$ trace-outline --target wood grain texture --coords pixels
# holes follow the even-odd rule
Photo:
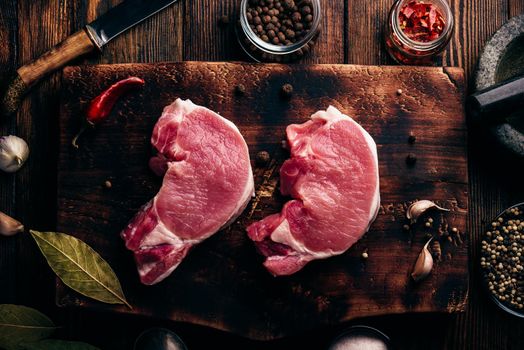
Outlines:
[[[233,349],[262,349],[326,348],[331,340],[347,326],[357,323],[364,323],[379,328],[389,335],[398,349],[524,349],[524,324],[496,309],[482,292],[477,276],[476,239],[485,223],[503,207],[524,200],[520,178],[493,170],[493,160],[501,158],[502,152],[488,139],[481,135],[469,134],[470,211],[469,217],[471,244],[471,277],[470,300],[466,313],[457,316],[419,315],[387,316],[362,319],[337,327],[331,327],[270,343],[254,342],[204,328],[140,318],[133,318],[76,310],[54,310],[52,297],[54,280],[33,248],[33,242],[20,236],[12,240],[0,239],[0,301],[32,305],[55,316],[55,321],[67,326],[57,335],[76,340],[86,340],[105,349],[132,349],[134,338],[143,330],[152,326],[166,326],[180,334],[190,349],[207,349],[210,343]],[[0,46],[2,69],[11,68],[30,61],[120,1],[118,0],[75,0],[61,1],[39,0],[2,0],[0,8],[0,30],[4,34]],[[55,222],[53,204],[55,195],[52,189],[55,167],[49,159],[56,139],[46,135],[56,119],[58,85],[55,81],[39,85],[22,113],[22,123],[31,116],[32,126],[20,125],[40,149],[33,151],[31,171],[20,180],[19,175],[7,177],[0,173],[0,202],[14,214],[28,220],[35,229],[54,228]],[[148,20],[151,24],[147,28],[140,26],[109,44],[102,56],[92,56],[84,61],[88,63],[109,63],[158,61],[205,58],[205,50],[212,50],[214,61],[237,56],[244,59],[241,53],[232,53],[228,42],[212,40],[214,34],[199,34],[207,40],[184,43],[185,56],[181,55],[184,28],[184,10],[189,0],[182,1],[168,10],[171,15],[160,14]],[[469,81],[481,49],[489,36],[508,18],[523,13],[524,0],[451,0],[456,22],[454,37],[443,60],[444,65],[464,67]],[[347,30],[343,33],[332,32],[318,42],[338,52],[349,53],[348,44],[361,42],[345,62],[366,64],[389,63],[375,27],[369,23],[360,32]],[[349,8],[343,9],[337,6],[337,10],[323,8],[330,16],[322,23],[342,23],[346,29],[362,19],[350,15]],[[16,122],[0,121],[0,128],[3,132],[16,133]],[[376,11],[381,17],[386,15],[392,2],[381,1]],[[225,6],[237,7],[238,0],[209,0],[210,4],[221,3]],[[203,23],[216,23],[216,13],[201,13]],[[311,57],[306,60],[321,63],[338,63],[328,56],[323,58]],[[364,3],[343,1],[349,5],[374,6]],[[54,12],[53,17],[45,14],[49,6]],[[333,1],[324,1],[324,7],[329,6]],[[70,8],[65,16],[61,9]],[[138,39],[141,47],[134,46]],[[375,22],[368,17],[367,23]]]
[[[520,15],[524,13],[524,1],[520,0],[508,0],[509,10],[509,18]]]
[[[16,1],[7,0],[2,3],[0,14],[0,77],[7,75],[16,68],[17,32],[17,23],[18,19]],[[16,238],[7,238],[0,237],[0,285],[5,288],[0,294],[2,300],[0,302],[9,303],[15,301],[16,297],[17,286],[13,282],[16,277]],[[0,210],[13,216],[17,216],[18,214],[15,209],[15,191],[16,177],[11,174],[0,172]],[[16,121],[12,119],[0,121],[0,136],[12,134],[16,134]]]
[[[470,130],[468,136],[470,145],[469,150],[470,201],[476,205],[469,213],[469,228],[471,245],[470,250],[470,282],[471,290],[477,290],[477,293],[471,293],[470,302],[464,314],[458,316],[446,341],[446,347],[452,349],[520,349],[524,347],[524,324],[520,322],[512,322],[512,318],[496,308],[482,291],[483,287],[479,275],[479,242],[487,223],[503,209],[524,199],[524,192],[519,191],[513,176],[499,174],[491,169],[490,163],[495,159],[504,158],[503,150],[497,148],[493,139],[481,132]],[[509,17],[508,9],[517,3],[524,3],[520,1],[464,1],[456,1],[453,7],[458,18],[458,24],[451,48],[454,58],[447,56],[446,64],[459,64],[464,67],[472,85],[473,74],[479,56],[485,43],[490,37]]]
[[[311,55],[305,57],[301,63],[345,63],[344,43],[345,37],[345,23],[344,19],[345,9],[345,0],[320,0],[322,12],[322,18],[321,31],[314,47]]]
[[[58,130],[58,110],[60,71],[40,84],[27,97],[21,107],[16,118],[17,134],[28,142],[31,152],[29,159],[21,170],[16,173],[16,182],[15,205],[18,218],[28,228],[53,229],[57,223],[55,218],[56,204],[51,199],[56,196],[56,169]],[[23,65],[35,59],[76,31],[81,28],[72,28],[72,1],[60,0],[62,1],[38,1],[32,2],[18,1],[18,64]],[[38,307],[41,311],[53,314],[54,307],[48,303],[53,294],[53,287],[47,282],[55,275],[45,266],[45,262],[29,235],[19,235],[17,239],[16,282],[19,287],[17,291],[17,302],[30,306]]]
[[[402,230],[405,221],[405,210],[412,200],[427,198],[440,202],[454,211],[442,218],[443,224],[465,233],[467,205],[467,165],[465,147],[465,120],[462,107],[464,78],[462,70],[334,65],[298,66],[209,63],[182,63],[178,64],[91,66],[65,69],[61,125],[58,197],[58,230],[79,236],[107,258],[120,276],[134,313],[205,325],[255,339],[279,338],[323,325],[335,324],[358,317],[382,314],[426,311],[455,312],[464,310],[467,294],[467,245],[459,238],[450,243],[442,237],[443,256],[430,279],[418,285],[410,283],[409,273],[425,239],[421,223],[411,236]],[[273,156],[273,162],[268,168],[254,168],[258,196],[234,225],[209,239],[194,250],[169,279],[153,288],[139,285],[133,261],[118,234],[136,211],[158,192],[159,182],[147,168],[150,132],[163,108],[177,97],[187,98],[221,113],[237,125],[246,139],[253,160],[259,151],[266,150]],[[305,122],[312,113],[332,104],[353,117],[373,135],[378,145],[382,204],[379,215],[368,234],[345,255],[325,261],[312,263],[294,277],[274,279],[263,268],[244,230],[248,224],[280,210],[285,199],[277,193],[278,169],[287,156],[280,146],[287,124]],[[71,139],[81,125],[81,116],[87,102],[112,82],[130,75],[143,77],[147,83],[142,91],[124,100],[113,118],[84,139],[79,152],[70,146]],[[78,305],[108,309],[61,288],[57,302],[62,305]],[[296,90],[290,101],[277,97],[284,82],[292,83]],[[409,168],[404,160],[411,151],[418,154],[417,166]],[[246,96],[240,98],[233,93],[238,83],[246,85]],[[410,132],[418,136],[414,146],[406,142]],[[371,259],[363,263],[359,256],[367,249]],[[109,191],[101,186],[107,179],[114,184]],[[405,91],[400,97],[396,92],[398,87]]]
[[[383,36],[385,26],[387,26],[387,21],[389,10],[393,2],[388,0],[363,1],[365,2],[346,0],[347,13],[346,14],[346,51],[347,63],[356,64],[379,64],[394,63],[385,50]]]

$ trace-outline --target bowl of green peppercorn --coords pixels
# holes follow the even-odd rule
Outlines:
[[[481,242],[480,265],[486,288],[494,303],[508,313],[524,319],[524,203],[520,203],[506,209],[489,224]]]
[[[260,62],[290,62],[301,58],[311,51],[320,31],[320,25],[321,13],[319,0],[242,0],[240,7],[240,16],[236,30],[238,41],[246,53],[254,60]]]

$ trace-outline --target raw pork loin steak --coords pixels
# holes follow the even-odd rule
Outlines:
[[[264,265],[272,275],[289,275],[301,270],[309,261],[325,258],[343,253],[366,233],[378,212],[380,200],[377,150],[374,140],[359,124],[333,107],[329,107],[326,111],[320,111],[311,116],[311,120],[299,125],[289,125],[286,130],[291,158],[285,161],[280,170],[280,188],[283,195],[289,195],[295,199],[286,203],[280,213],[269,216],[249,226],[247,230],[249,236],[255,243],[260,253],[266,257]]]
[[[209,237],[235,220],[245,208],[254,192],[254,184],[247,145],[236,126],[231,122],[208,109],[194,104],[188,100],[177,99],[174,103],[166,107],[154,128],[151,143],[159,153],[150,160],[150,167],[156,174],[164,176],[160,191],[131,221],[121,234],[127,248],[133,251],[142,283],[149,285],[157,283],[167,277],[183,260],[190,248]]]

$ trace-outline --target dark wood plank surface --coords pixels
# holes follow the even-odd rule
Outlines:
[[[368,318],[355,321],[378,327],[390,335],[400,349],[524,349],[524,323],[500,312],[482,292],[478,274],[478,238],[485,224],[504,207],[524,200],[521,178],[493,170],[493,161],[501,158],[501,152],[483,135],[471,131],[468,136],[469,148],[470,209],[469,216],[470,256],[470,300],[465,313],[457,316],[413,315]],[[48,313],[59,323],[66,325],[59,335],[73,339],[83,339],[108,349],[130,348],[134,337],[142,330],[151,326],[168,326],[181,334],[192,349],[207,348],[205,344],[212,342],[229,348],[254,349],[323,348],[343,327],[332,327],[271,343],[251,342],[199,327],[189,327],[182,324],[170,324],[143,318],[131,318],[74,310],[57,310],[54,304],[54,279],[29,238],[20,236],[9,239],[0,238],[0,301],[30,305]],[[220,14],[235,15],[234,10],[238,4],[237,0],[183,1],[109,44],[102,55],[89,57],[78,62],[94,63],[149,62],[186,59],[211,60],[246,59],[234,44],[231,28],[219,29],[214,27]],[[24,221],[27,226],[42,229],[55,228],[56,157],[58,140],[58,101],[59,89],[57,76],[42,84],[29,96],[16,120],[0,121],[1,134],[16,133],[29,139],[33,153],[25,169],[15,175],[0,174],[0,208]],[[2,0],[0,8],[0,61],[3,72],[28,62],[118,2],[114,0],[33,0]],[[325,18],[320,44],[324,49],[305,62],[336,63],[384,64],[391,62],[383,50],[381,32],[385,24],[376,18],[385,18],[391,3],[387,1],[359,2],[346,0],[334,1],[322,0],[323,9],[330,17]],[[443,65],[463,67],[470,80],[480,52],[489,36],[510,17],[523,12],[524,0],[451,0],[456,23],[455,31],[451,44],[443,58]],[[214,30],[228,40],[214,40]],[[197,16],[204,25],[198,28],[193,21]]]
[[[177,64],[84,66],[66,68],[63,79],[60,121],[60,155],[58,165],[58,231],[71,233],[87,242],[108,260],[118,273],[134,310],[105,306],[77,296],[66,288],[60,288],[57,303],[148,315],[209,326],[255,339],[272,339],[365,316],[412,312],[455,312],[464,310],[467,296],[468,266],[466,237],[451,235],[452,244],[446,235],[437,233],[441,223],[449,236],[452,227],[466,233],[467,189],[466,131],[463,109],[464,77],[462,69],[339,65],[276,65],[189,62]],[[197,247],[167,280],[154,287],[140,286],[131,254],[124,249],[119,233],[140,207],[157,193],[160,183],[147,167],[147,159],[151,156],[150,133],[163,108],[179,97],[209,107],[234,122],[243,134],[250,149],[258,195],[234,224]],[[346,254],[329,260],[312,263],[301,272],[289,278],[271,278],[263,267],[244,229],[252,222],[279,211],[287,199],[278,194],[278,168],[288,156],[281,146],[287,125],[306,121],[313,112],[333,105],[359,122],[376,139],[379,156],[381,206],[378,216],[369,233]],[[71,146],[71,140],[79,128],[86,103],[112,82],[127,76],[139,76],[147,82],[141,92],[119,104],[112,118],[95,132],[84,135],[79,151]],[[406,223],[405,210],[415,199],[432,199],[453,210],[444,216],[436,215],[433,229],[427,231],[419,221],[410,235],[401,228]],[[434,233],[442,248],[442,258],[438,260],[433,274],[425,283],[411,284],[409,274],[429,231]],[[254,160],[258,151],[269,151],[274,161],[267,167],[256,167]],[[295,86],[292,99],[279,99],[279,92],[285,81]],[[417,152],[416,166],[407,166],[405,159],[410,152]],[[236,96],[234,87],[241,83],[246,87],[245,97]],[[411,146],[407,141],[410,133],[417,135],[417,142]],[[113,184],[109,191],[101,186],[107,179]],[[361,254],[366,250],[371,257],[362,262]],[[453,142],[440,136],[449,135]]]

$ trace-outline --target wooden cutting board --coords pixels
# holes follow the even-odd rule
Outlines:
[[[58,230],[72,234],[86,241],[111,264],[119,277],[133,310],[106,305],[84,298],[58,283],[57,303],[145,315],[208,326],[256,339],[272,339],[364,316],[412,312],[456,312],[464,310],[468,291],[468,274],[466,220],[468,199],[465,116],[463,111],[464,72],[457,68],[384,67],[343,65],[279,65],[186,62],[180,63],[109,65],[65,68],[60,120],[61,126],[58,177]],[[162,183],[148,168],[151,131],[163,108],[177,97],[188,98],[219,113],[237,125],[248,143],[253,161],[258,151],[267,150],[273,157],[268,167],[254,167],[257,196],[234,224],[196,247],[170,277],[158,285],[148,287],[140,284],[131,252],[125,249],[119,233],[142,205],[155,195]],[[312,113],[333,105],[359,122],[375,139],[379,153],[381,205],[379,214],[369,233],[343,255],[322,261],[314,261],[294,276],[274,278],[267,273],[245,231],[247,224],[280,210],[285,200],[278,192],[278,168],[289,155],[281,146],[287,124],[305,122]],[[71,147],[71,140],[79,128],[88,102],[113,82],[131,75],[141,76],[147,83],[142,90],[129,94],[118,103],[110,118],[95,130],[84,135],[79,151]],[[442,252],[429,278],[417,285],[409,279],[412,268],[428,233],[435,233],[439,239]],[[431,199],[452,210],[448,215],[435,214],[433,228],[426,229],[423,219],[408,233],[404,229],[406,207],[415,199]],[[294,92],[290,99],[281,98],[280,91],[284,83],[293,84]],[[414,166],[406,165],[406,156],[411,153],[418,159]],[[451,234],[451,243],[442,231],[450,231],[455,226],[460,234]],[[243,97],[234,92],[239,83],[246,87]],[[417,138],[414,144],[407,143],[410,134]],[[110,189],[103,187],[107,179],[113,184]],[[361,258],[364,251],[370,255],[368,259]]]

